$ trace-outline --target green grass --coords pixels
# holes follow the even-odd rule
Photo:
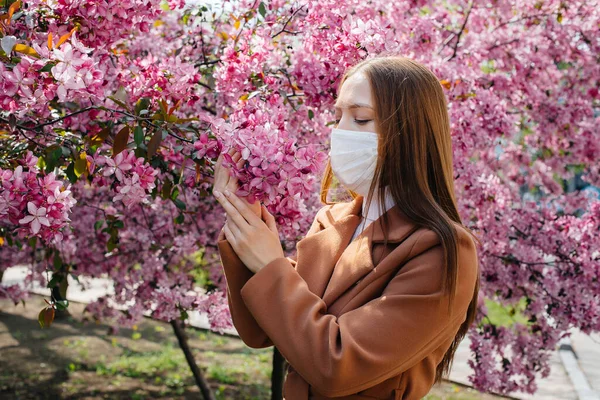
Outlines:
[[[234,384],[240,381],[248,381],[248,374],[245,372],[243,367],[225,367],[221,365],[215,364],[211,364],[208,368],[208,377],[222,383],[229,384]]]
[[[164,383],[169,388],[182,390],[187,383],[185,381],[192,377],[184,356],[179,348],[168,343],[158,351],[140,352],[134,352],[127,350],[116,360],[107,364],[102,361],[96,364],[96,373],[100,375],[123,376],[152,380],[158,384]]]
[[[111,376],[116,379],[113,384],[118,385],[118,378],[123,376],[140,379],[159,385],[164,385],[177,393],[183,392],[186,386],[193,385],[193,378],[181,349],[172,343],[167,342],[159,350],[151,351],[136,352],[125,348],[122,354],[115,360],[111,362],[101,359],[95,364],[96,374]],[[272,354],[268,351],[244,351],[228,354],[225,363],[222,352],[206,350],[196,353],[197,362],[207,378],[226,385],[253,384],[259,376],[267,383],[271,376],[271,366]],[[209,341],[217,349],[228,344],[230,339],[204,333],[203,338]],[[75,364],[68,367],[71,371],[78,370],[79,366]],[[78,344],[72,343],[68,344],[73,346]]]
[[[526,300],[524,296],[515,306],[504,306],[497,302],[486,298],[484,301],[488,311],[487,316],[493,325],[509,327],[516,323],[527,325],[528,323],[528,319],[522,312],[526,306]]]

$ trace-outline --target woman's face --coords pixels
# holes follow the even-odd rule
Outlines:
[[[335,128],[343,129],[353,131],[359,131],[376,132],[375,127],[373,103],[371,96],[371,88],[367,77],[363,73],[357,72],[346,79],[341,88],[335,106],[335,115],[336,121]]]

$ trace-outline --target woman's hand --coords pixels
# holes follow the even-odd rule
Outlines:
[[[214,169],[213,195],[215,191],[223,193],[228,190],[234,194],[238,189],[238,179],[232,175],[230,170],[222,166],[223,154],[220,154],[216,162]],[[261,216],[261,203],[257,199],[253,204],[248,202],[246,198],[241,196],[238,198],[242,201],[259,217]],[[241,153],[232,148],[228,152],[236,163],[237,168],[241,168],[245,160],[241,157]]]
[[[257,216],[249,207],[247,203],[227,189],[224,193],[213,191],[215,196],[227,213],[227,222],[224,227],[225,237],[242,262],[246,265],[248,269],[255,273],[274,260],[281,257],[285,257],[280,241],[274,217],[267,210],[265,206],[261,204],[261,216]]]

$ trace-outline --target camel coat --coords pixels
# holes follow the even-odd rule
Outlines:
[[[304,238],[297,242],[296,256],[275,259],[255,274],[245,267],[221,231],[218,240],[218,246],[227,284],[227,295],[233,323],[241,338],[251,348],[262,348],[275,345],[289,363],[283,393],[285,400],[360,399],[420,399],[428,393],[434,382],[436,368],[466,317],[467,308],[473,297],[478,275],[478,259],[474,241],[458,223],[459,243],[457,288],[451,315],[447,313],[448,296],[442,293],[442,247],[438,235],[426,228],[418,228],[395,206],[388,210],[390,225],[388,247],[383,247],[383,234],[378,219],[370,224],[353,242],[349,242],[361,219],[363,195],[351,201],[322,207]]]

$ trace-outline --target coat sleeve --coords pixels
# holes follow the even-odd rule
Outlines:
[[[478,272],[476,248],[472,239],[463,237],[459,242],[457,288],[451,315],[447,313],[448,297],[442,290],[442,269],[443,251],[438,239],[434,238],[437,244],[420,253],[413,248],[414,257],[410,254],[400,271],[392,278],[379,297],[338,317],[327,313],[326,303],[308,289],[307,285],[287,259],[281,258],[272,261],[248,280],[241,290],[241,297],[260,326],[291,365],[315,390],[327,397],[345,396],[364,390],[405,371],[424,358],[449,338],[454,337],[460,325],[466,318],[466,311],[473,295]],[[416,238],[415,245],[426,237],[433,238],[435,234],[428,230]]]
[[[237,255],[230,244],[225,237],[224,227],[218,236],[217,243],[219,253],[224,272],[227,285],[227,295],[228,303],[233,324],[243,342],[251,348],[265,348],[273,345],[273,343],[256,321],[247,308],[240,295],[240,290],[253,275],[255,274],[247,268]],[[315,218],[305,237],[319,230],[320,225]],[[285,258],[286,262],[294,268],[296,264],[296,255]]]

